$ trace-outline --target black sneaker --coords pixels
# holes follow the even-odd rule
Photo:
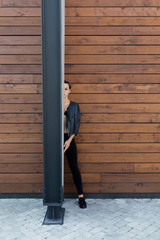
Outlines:
[[[79,207],[82,208],[86,208],[87,206],[86,202],[84,197],[80,197],[79,200]]]

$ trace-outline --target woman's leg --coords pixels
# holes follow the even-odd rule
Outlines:
[[[69,148],[66,150],[66,154],[68,161],[70,169],[72,173],[73,178],[78,194],[79,195],[83,195],[82,181],[81,174],[78,167],[77,156],[77,149],[76,144],[74,138],[71,143]],[[65,140],[67,140],[66,138]]]

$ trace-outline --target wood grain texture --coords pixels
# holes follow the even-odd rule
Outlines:
[[[123,123],[105,124],[104,123],[92,124],[88,123],[90,124],[81,124],[79,132],[82,133],[88,133],[92,132],[93,133],[97,133],[102,134],[100,133],[111,132],[109,133],[116,132],[120,132],[125,133],[123,132],[136,133],[136,132],[155,133],[160,132],[160,124],[148,123],[150,124],[146,123],[142,124],[138,123]]]
[[[154,163],[160,163],[159,153],[81,153],[78,155],[78,159],[79,163],[101,163]]]
[[[3,84],[1,83],[7,84],[11,83],[16,84],[18,83],[22,84],[26,84],[31,83],[31,84],[38,83],[42,83],[42,77],[39,73],[39,75],[33,74],[1,74],[0,77],[0,83]],[[33,85],[32,85],[33,87],[35,86]],[[15,86],[17,85],[13,85]]]
[[[160,180],[159,175],[159,124],[160,118],[159,111],[160,107],[159,102],[159,55],[160,51],[159,44],[159,37],[160,33],[159,22],[159,1],[153,0],[147,2],[142,0],[94,1],[67,0],[66,5],[66,19],[65,74],[65,79],[72,83],[72,93],[70,97],[71,100],[79,103],[82,114],[81,119],[81,124],[78,136],[76,138],[79,155],[78,154],[79,167],[82,173],[86,174],[91,173],[100,174],[100,182],[84,182],[84,191],[91,193],[129,193],[160,192],[159,187]],[[76,192],[72,179],[69,180],[68,175],[70,171],[67,165],[67,161],[65,158],[65,169],[67,176],[65,184],[65,191],[69,193]]]
[[[3,7],[0,8],[0,17],[25,17],[23,16],[28,17],[35,16],[33,17],[41,16],[41,9],[37,7],[38,8],[34,7],[35,8],[28,7],[29,5],[26,8],[18,7],[15,8],[13,5],[13,7],[7,6],[9,7],[4,7],[4,5],[3,3]],[[24,3],[24,1],[21,2]],[[29,2],[28,0],[28,5],[29,3]],[[154,12],[154,7],[153,10]]]
[[[41,164],[43,163],[43,157],[41,153],[31,153],[33,154],[27,153],[24,154],[20,153],[7,153],[5,154],[1,153],[0,156],[0,161],[2,165],[2,163],[7,164],[11,164],[15,163],[16,165],[16,163],[21,164],[26,164],[24,163],[32,165],[32,163]]]
[[[23,45],[41,45],[41,37],[39,36],[0,36],[0,45],[13,45],[11,46],[16,45],[18,46]]]
[[[158,26],[142,26],[144,27],[136,26],[122,26],[124,27],[118,26],[107,26],[107,28],[103,26],[96,26],[92,27],[88,26],[66,26],[65,30],[66,34],[66,36],[77,36],[75,35],[82,36],[91,36],[89,35],[98,36],[105,36],[110,35],[114,36],[118,35],[123,36],[128,35],[135,36],[133,35],[140,36],[146,35],[149,36],[154,35],[154,36],[158,35],[159,37],[160,33],[160,27]],[[36,31],[38,28],[37,26]],[[10,31],[10,28],[9,29]]]
[[[160,41],[159,37],[157,36],[66,36],[65,41],[66,45],[115,45],[113,44],[118,45],[159,45]],[[23,39],[20,40],[23,41]],[[36,36],[35,39],[36,41]],[[159,23],[160,25],[160,22]]]
[[[130,17],[137,16],[147,16],[145,17],[152,16],[160,16],[160,9],[156,7],[124,7],[126,8],[118,7],[106,7],[108,8],[102,7],[67,7],[65,11],[65,16],[69,17],[73,17],[94,16],[94,17],[99,16],[104,16],[102,17],[109,16],[132,16]]]
[[[19,16],[7,17],[4,16],[0,17],[0,26],[27,26],[41,26],[41,17],[38,16],[36,17],[31,16],[31,17],[24,16],[24,17]]]
[[[41,5],[41,1],[39,0],[22,0],[24,1],[18,0],[1,0],[2,2],[2,7],[40,7]]]
[[[147,1],[143,0],[66,0],[65,17],[65,77],[72,85],[72,93],[69,98],[73,101],[78,102],[81,110],[81,122],[79,133],[76,137],[79,167],[82,175],[84,193],[148,193],[160,192],[160,87],[160,1],[156,0]],[[43,189],[42,104],[41,37],[41,0],[0,0],[0,142],[0,193],[42,193]],[[76,193],[71,173],[65,155],[65,182],[64,187],[65,193]]]
[[[84,113],[86,114],[82,114],[81,120],[81,124],[86,123],[107,123],[146,123],[150,124],[153,123],[159,123],[160,121],[160,114],[158,113],[152,114],[154,113],[111,113],[100,113],[96,114],[90,113]]]
[[[154,65],[150,64],[146,65],[132,64],[125,65],[127,64],[121,65],[123,64],[113,65],[80,65],[66,64],[65,68],[65,72],[70,74],[74,73],[83,74],[81,73],[90,74],[96,74],[107,73],[105,74],[111,73],[118,74],[131,73],[135,74],[139,73],[140,74],[147,73],[151,73],[155,74],[155,73],[159,74],[160,72],[160,70],[159,65]],[[4,72],[6,68],[7,67],[4,67]]]
[[[99,54],[103,55],[112,54],[112,55],[117,54],[121,55],[122,54],[128,54],[133,55],[138,54],[142,54],[146,55],[151,54],[160,54],[160,47],[159,45],[153,46],[155,45],[144,46],[146,45],[127,45],[127,43],[124,47],[124,45],[118,45],[118,42],[117,44],[111,45],[88,45],[86,46],[81,44],[79,45],[67,45],[65,46],[65,50],[66,54],[80,54],[78,55],[87,54]]]
[[[15,46],[17,45],[12,46],[6,45],[5,48],[2,46],[0,46],[0,54],[7,54],[5,55],[11,54],[15,55],[20,54],[18,55],[29,54],[41,54],[41,46],[28,46],[30,45],[26,46],[27,45],[23,46],[17,46],[19,45]],[[20,29],[18,30],[22,32],[22,30]],[[16,35],[16,32],[14,32],[15,34],[13,35]],[[3,35],[7,35],[6,33]],[[0,30],[1,32],[1,28]],[[28,34],[27,32],[26,34]]]
[[[82,93],[80,92],[87,93],[101,93],[105,94],[110,93],[160,93],[159,86],[159,84],[129,84],[125,83],[123,84],[79,84],[73,85],[73,89],[74,93]]]
[[[8,133],[10,134],[6,133],[7,134],[3,133],[5,134],[0,134],[0,143],[41,143],[42,145],[42,135],[41,133],[37,134],[16,134]],[[157,138],[158,140],[158,135]]]
[[[42,85],[40,84],[12,84],[8,83],[10,84],[0,84],[0,93],[6,93],[15,94],[22,93],[20,94],[25,93],[25,94],[27,93],[29,94],[42,93]]]
[[[131,142],[136,143],[138,142],[143,143],[150,142],[160,142],[160,134],[158,133],[102,133],[101,135],[97,133],[92,133],[88,134],[88,133],[86,134],[79,134],[76,138],[77,143],[84,143],[82,142],[91,143],[109,143],[113,142],[116,143],[125,142],[123,143]],[[0,135],[2,139],[1,141],[3,141],[3,136],[5,141],[7,136]]]
[[[117,6],[124,7],[130,7],[134,6],[139,7],[137,6],[146,7],[154,6],[156,7],[160,6],[160,4],[159,0],[151,0],[146,2],[145,0],[108,0],[88,0],[89,1],[82,0],[67,0],[66,3],[66,7],[74,7],[72,6],[79,7],[83,7],[87,6],[88,7],[92,6],[97,7],[103,6],[108,7],[112,6],[113,7],[119,7]],[[7,0],[10,1],[12,0]]]
[[[18,35],[17,36],[31,35],[35,36],[33,35],[37,36],[41,35],[41,27],[29,27],[25,26],[27,27],[19,26],[21,27],[17,26],[16,27],[14,26],[9,27],[11,26],[9,26],[7,27],[3,26],[5,27],[0,27],[0,35],[3,36],[3,35],[6,36],[6,35],[10,36],[10,35],[14,36]],[[17,49],[18,51],[18,48]]]
[[[65,61],[69,64],[97,64],[95,65],[102,64],[160,64],[160,55],[148,55],[150,56],[142,55],[68,55],[65,57]],[[34,56],[24,56],[21,58],[16,59],[16,56],[14,56],[14,58],[11,56],[2,55],[2,59],[0,62],[2,61],[13,64],[13,59],[15,60],[15,64],[17,60],[18,61],[22,60],[22,63],[32,63],[33,61],[33,64],[37,63],[37,65],[40,61],[40,57],[38,56],[32,55]]]
[[[119,25],[124,26],[128,26],[132,25],[137,26],[139,25],[144,26],[159,26],[160,22],[160,18],[158,17],[117,17],[99,17],[95,16],[97,17],[68,17],[64,18],[67,20],[65,22],[66,26],[88,26],[86,25],[93,26],[117,26]],[[36,23],[36,21],[34,22],[31,18],[31,24],[37,24],[38,26],[38,18]],[[17,21],[14,19],[13,19],[15,24],[18,24],[19,21]]]
[[[42,183],[38,184],[40,183],[1,183],[0,186],[0,192],[3,193],[42,193],[43,191],[43,185]]]
[[[160,103],[160,94],[158,93],[145,94],[137,93],[133,94],[123,93],[113,94],[115,93],[95,93],[89,94],[91,93],[86,93],[80,94],[77,93],[70,95],[70,99],[73,101],[80,103],[94,103],[92,102],[99,103]],[[104,86],[103,83],[102,85]],[[135,84],[134,86],[136,86]],[[151,86],[153,86],[152,84]],[[4,97],[5,99],[5,96]]]
[[[41,64],[41,55],[28,55],[30,54],[26,55],[11,55],[7,54],[9,55],[1,55],[0,62],[0,64]]]
[[[42,124],[42,113],[2,113],[4,114],[0,114],[0,121],[1,125],[3,122],[3,124],[7,123],[11,124],[9,123],[19,123],[17,124],[24,123],[37,123]],[[4,126],[5,128],[5,125]]]
[[[125,84],[132,83],[160,83],[160,75],[158,74],[148,74],[144,73],[140,74],[137,73],[133,74],[127,73],[129,74],[115,74],[117,73],[109,74],[111,73],[103,74],[78,74],[74,73],[76,74],[66,74],[65,76],[65,80],[69,81],[72,85],[80,83],[87,83],[91,84],[95,83],[99,84],[104,83],[113,83],[111,84],[118,83],[127,83]],[[74,93],[73,91],[70,93]],[[4,75],[3,75],[4,77],[6,76]],[[96,95],[96,92],[95,93]]]

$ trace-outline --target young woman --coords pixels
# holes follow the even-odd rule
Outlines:
[[[80,209],[81,208],[86,208],[87,206],[83,193],[82,183],[81,174],[78,167],[77,158],[77,150],[75,140],[74,138],[76,134],[77,135],[79,128],[81,115],[78,103],[77,103],[70,101],[68,97],[71,91],[71,84],[67,81],[65,81],[64,84],[64,153],[66,154],[71,172],[72,172],[74,183],[76,187],[78,194],[79,201],[78,201]]]

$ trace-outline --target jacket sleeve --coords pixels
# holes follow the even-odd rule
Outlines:
[[[81,116],[79,105],[80,104],[77,104],[75,112],[75,135],[79,134],[78,133],[80,124]]]

